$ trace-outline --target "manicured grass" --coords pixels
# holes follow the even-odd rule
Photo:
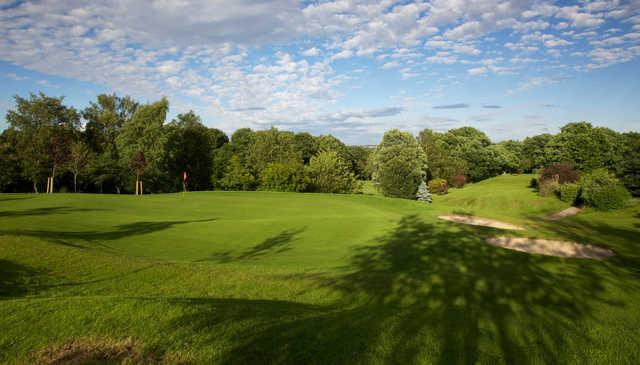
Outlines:
[[[589,210],[561,221],[548,221],[542,217],[567,206],[555,198],[540,198],[527,186],[530,176],[502,176],[435,197],[433,205],[372,195],[343,195],[249,192],[204,192],[137,197],[131,196],[69,194],[0,196],[0,363],[29,363],[41,349],[76,339],[113,340],[132,338],[144,352],[163,362],[222,363],[365,364],[418,363],[640,363],[640,205],[608,213]],[[526,230],[513,235],[568,239],[613,249],[619,255],[606,261],[576,260],[525,254],[484,245],[483,238],[505,232],[441,221],[435,217],[445,213],[469,213],[522,225]]]

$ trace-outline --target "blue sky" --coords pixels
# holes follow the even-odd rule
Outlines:
[[[640,1],[562,1],[490,0],[370,1],[348,0],[324,1],[190,1],[184,0],[126,1],[0,1],[0,116],[13,106],[13,95],[39,91],[55,96],[64,95],[68,104],[83,108],[100,93],[128,94],[143,102],[168,96],[171,106],[170,116],[192,109],[202,117],[204,124],[230,132],[241,127],[304,130],[319,134],[333,134],[352,144],[376,144],[385,129],[398,128],[416,133],[425,127],[440,131],[469,124],[484,131],[495,141],[557,131],[562,124],[583,119],[621,131],[640,130]],[[0,129],[7,128],[2,116]]]

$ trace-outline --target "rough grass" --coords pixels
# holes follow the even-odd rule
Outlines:
[[[587,209],[579,215],[552,222],[544,217],[569,206],[552,197],[542,198],[527,187],[531,176],[502,176],[436,197],[432,205],[371,195],[336,195],[254,192],[211,192],[134,197],[72,194],[0,196],[0,363],[28,363],[44,353],[56,354],[75,343],[88,343],[89,350],[104,354],[104,343],[117,344],[130,338],[136,356],[132,362],[348,364],[425,363],[640,363],[640,346],[636,329],[640,327],[640,207],[636,204],[629,208],[605,213]],[[525,230],[513,235],[575,241],[613,249],[618,256],[602,261],[575,260],[520,253],[486,245],[483,239],[505,232],[436,220],[438,215],[467,213],[524,226]]]

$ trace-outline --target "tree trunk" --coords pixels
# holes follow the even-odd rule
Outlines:
[[[35,179],[33,182],[33,188],[35,193],[38,194],[37,182]]]
[[[74,173],[74,193],[77,193],[77,173]]]
[[[54,181],[56,169],[55,164],[52,169],[51,183],[50,186],[50,193],[53,193],[54,187]]]
[[[136,180],[135,195],[139,195],[139,174],[136,174]]]

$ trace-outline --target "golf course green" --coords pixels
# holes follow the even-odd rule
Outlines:
[[[626,208],[604,213],[588,208],[577,215],[553,221],[544,217],[570,206],[554,197],[541,197],[527,186],[532,175],[504,175],[435,196],[433,204],[383,197],[372,192],[352,195],[261,192],[200,192],[138,196],[83,194],[0,194],[0,363],[18,364],[50,361],[60,350],[92,361],[129,359],[132,363],[429,364],[571,363],[640,364],[640,205],[637,200]],[[567,240],[612,249],[617,255],[603,260],[563,258],[523,253],[486,245],[485,239],[498,235]],[[455,213],[491,218],[524,227],[522,231],[506,231],[439,220],[437,215]],[[127,342],[125,355],[103,355],[100,348]],[[81,348],[98,354],[80,354]]]

